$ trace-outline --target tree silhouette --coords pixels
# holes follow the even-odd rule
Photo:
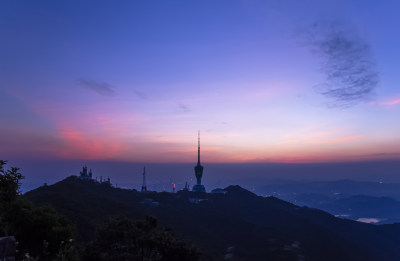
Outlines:
[[[111,219],[102,224],[96,231],[95,239],[88,245],[85,258],[87,261],[96,260],[103,261],[101,260],[118,261],[129,260],[154,261],[158,260],[162,261],[177,260],[199,260],[199,253],[193,248],[188,246],[182,241],[177,239],[173,236],[168,231],[157,226],[157,220],[151,217],[147,217],[143,220],[135,221],[122,217]]]
[[[40,260],[56,260],[62,250],[64,242],[69,242],[69,246],[73,246],[74,230],[70,222],[56,213],[53,209],[46,207],[36,208],[29,202],[20,197],[20,182],[24,177],[19,173],[19,169],[14,167],[9,170],[5,170],[6,161],[0,159],[0,236],[14,236],[18,243],[17,249],[18,251],[16,256],[18,260],[28,257]],[[75,260],[76,256],[73,249],[65,260]]]

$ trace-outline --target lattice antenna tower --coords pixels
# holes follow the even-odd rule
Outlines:
[[[146,179],[146,170],[144,166],[143,175],[143,183],[141,188],[141,192],[147,192]]]

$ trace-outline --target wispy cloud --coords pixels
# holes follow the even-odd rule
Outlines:
[[[314,23],[310,29],[306,34],[306,40],[311,49],[313,54],[317,55],[321,60],[321,70],[325,75],[326,81],[316,86],[318,92],[332,101],[328,105],[335,107],[350,107],[360,102],[368,100],[379,82],[379,76],[371,49],[369,45],[365,40],[358,36],[356,30],[352,30],[349,26],[335,22],[324,22],[320,21]]]
[[[180,102],[179,104],[178,102],[178,107],[184,111],[182,112],[190,112],[191,110],[188,105]]]
[[[117,158],[121,156],[125,152],[129,149],[129,146],[117,140],[110,140],[109,138],[99,137],[87,134],[77,129],[72,128],[69,126],[63,126],[58,131],[58,138],[62,141],[63,145],[62,148],[57,151],[56,155],[61,158],[67,158],[72,159],[76,158],[91,159],[106,159]]]
[[[114,86],[108,83],[102,82],[97,82],[81,78],[80,78],[76,80],[77,84],[82,87],[93,91],[101,95],[106,96],[114,96],[115,94]]]
[[[334,144],[346,142],[361,138],[364,135],[350,135],[346,136],[338,137],[323,139],[318,139],[312,142],[314,144]]]
[[[385,101],[386,102],[380,103],[383,105],[389,106],[393,106],[399,104],[400,104],[400,98],[396,98],[398,99],[393,99]]]
[[[388,159],[393,158],[400,158],[400,153],[371,153],[373,154],[368,154],[365,156],[371,156],[375,158],[384,158]]]
[[[370,103],[370,105],[377,106],[388,107],[392,107],[400,104],[400,99],[398,94],[396,98],[381,99],[383,100],[379,101],[375,101]]]
[[[138,98],[139,96],[139,98],[144,100],[148,98],[148,96],[143,92],[137,90],[133,90],[133,92]]]

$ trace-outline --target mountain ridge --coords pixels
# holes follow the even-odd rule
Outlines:
[[[337,218],[330,214],[321,210],[305,207],[300,207],[274,197],[261,197],[236,185],[225,188],[226,194],[195,193],[188,191],[180,191],[176,193],[160,192],[141,193],[135,190],[131,190],[115,188],[105,183],[101,184],[94,181],[82,181],[73,175],[53,185],[40,187],[23,195],[38,205],[49,205],[70,219],[76,226],[79,233],[79,240],[84,243],[92,239],[95,227],[107,218],[123,215],[133,219],[140,219],[147,215],[156,217],[163,226],[167,227],[184,240],[197,246],[204,255],[204,260],[221,260],[229,253],[236,260],[388,260],[400,260],[400,251],[396,247],[400,242],[400,224],[377,226]],[[148,204],[155,201],[158,204]]]

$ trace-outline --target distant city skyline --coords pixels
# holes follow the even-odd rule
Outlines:
[[[22,162],[26,160],[67,161],[85,162],[90,161],[176,163],[194,163],[196,158],[196,136],[199,129],[202,133],[202,159],[203,163],[308,163],[400,160],[400,75],[398,71],[400,60],[399,1],[353,1],[338,0],[322,1],[313,0],[297,1],[167,1],[159,2],[127,1],[114,2],[106,1],[0,1],[0,26],[2,34],[0,45],[0,159]]]

